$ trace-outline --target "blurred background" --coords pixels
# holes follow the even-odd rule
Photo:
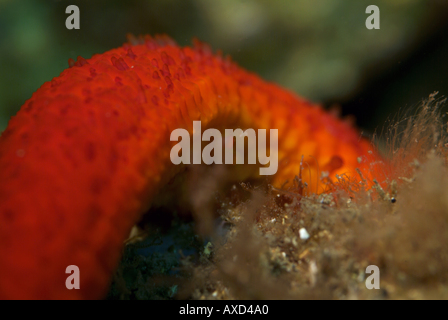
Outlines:
[[[274,0],[87,0],[83,1],[47,0],[0,0],[0,132],[5,128],[9,119],[40,85],[58,75],[68,66],[67,60],[81,55],[86,58],[124,44],[127,33],[142,34],[167,33],[182,46],[190,44],[193,37],[209,43],[214,50],[221,49],[240,65],[315,102],[322,103],[325,107],[340,106],[344,115],[350,114],[356,117],[358,125],[368,132],[381,128],[388,116],[415,107],[432,92],[439,91],[439,96],[448,94],[448,1],[444,0]],[[66,6],[76,4],[80,10],[80,30],[66,30]],[[377,5],[380,10],[380,30],[368,30],[365,26],[367,5]]]

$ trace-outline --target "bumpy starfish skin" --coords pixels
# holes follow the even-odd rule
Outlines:
[[[196,43],[194,48],[181,48],[168,38],[160,37],[147,39],[99,54],[87,60],[80,58],[53,80],[42,85],[11,120],[0,139],[0,298],[102,298],[107,290],[111,276],[118,263],[123,243],[132,227],[148,207],[156,192],[181,169],[170,162],[171,130],[185,127],[191,134],[193,120],[200,120],[203,128],[255,128],[278,129],[279,170],[272,180],[273,185],[286,188],[301,170],[300,163],[303,155],[302,177],[306,193],[323,192],[327,187],[319,177],[324,170],[334,179],[335,174],[355,175],[358,167],[370,184],[375,173],[369,163],[380,159],[368,141],[363,139],[355,129],[307,101],[238,67],[228,59],[213,54],[206,45]],[[80,289],[67,290],[65,268],[74,264],[80,268]]]

